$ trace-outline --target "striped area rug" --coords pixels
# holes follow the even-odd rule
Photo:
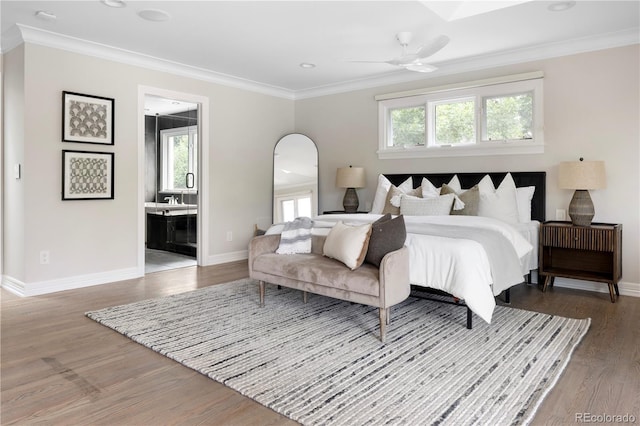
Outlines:
[[[375,425],[392,424],[421,425],[492,425],[529,424],[542,400],[563,372],[573,351],[589,328],[590,319],[577,320],[497,306],[491,326],[477,319],[472,330],[465,329],[465,309],[422,299],[410,298],[393,309],[386,345],[378,341],[378,309],[314,295],[304,305],[299,291],[267,286],[265,307],[260,309],[257,283],[247,279],[171,296],[88,312],[88,317],[127,336],[137,342],[209,377],[304,425]]]

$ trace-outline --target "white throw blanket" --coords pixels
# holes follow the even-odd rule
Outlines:
[[[275,253],[282,254],[310,253],[312,246],[312,239],[311,230],[313,226],[313,221],[307,217],[299,217],[290,222],[285,223],[281,235],[279,246]]]

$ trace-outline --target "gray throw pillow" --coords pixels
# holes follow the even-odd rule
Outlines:
[[[460,210],[451,210],[450,215],[466,215],[477,216],[480,198],[479,188],[477,184],[471,188],[461,193],[457,194],[460,199],[465,203],[465,207]],[[446,184],[443,184],[440,191],[441,196],[449,193],[456,194],[454,190]]]
[[[367,253],[364,261],[379,267],[384,256],[388,253],[402,248],[406,239],[406,229],[404,219],[402,215],[392,218],[390,213],[382,217],[372,224],[371,234]]]

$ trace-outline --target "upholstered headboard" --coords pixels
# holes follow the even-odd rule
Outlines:
[[[471,173],[422,173],[400,174],[384,174],[391,183],[397,186],[412,176],[414,188],[420,186],[423,178],[427,178],[431,183],[437,187],[449,182],[455,174],[457,175],[463,188],[469,188],[478,183],[487,173],[491,178],[496,188],[501,183],[507,172],[475,172]],[[545,221],[546,212],[546,172],[510,172],[517,187],[536,186],[531,205],[531,216],[532,220]]]

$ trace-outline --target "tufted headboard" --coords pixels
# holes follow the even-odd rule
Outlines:
[[[421,185],[422,178],[427,178],[431,183],[437,187],[449,182],[454,175],[457,175],[463,188],[469,188],[478,183],[487,173],[491,178],[496,188],[499,185],[508,172],[475,172],[471,173],[420,173],[398,174],[383,174],[391,183],[397,186],[412,176],[414,188]],[[545,221],[546,211],[546,172],[510,172],[517,187],[536,186],[531,205],[532,210],[531,215],[532,220]]]

